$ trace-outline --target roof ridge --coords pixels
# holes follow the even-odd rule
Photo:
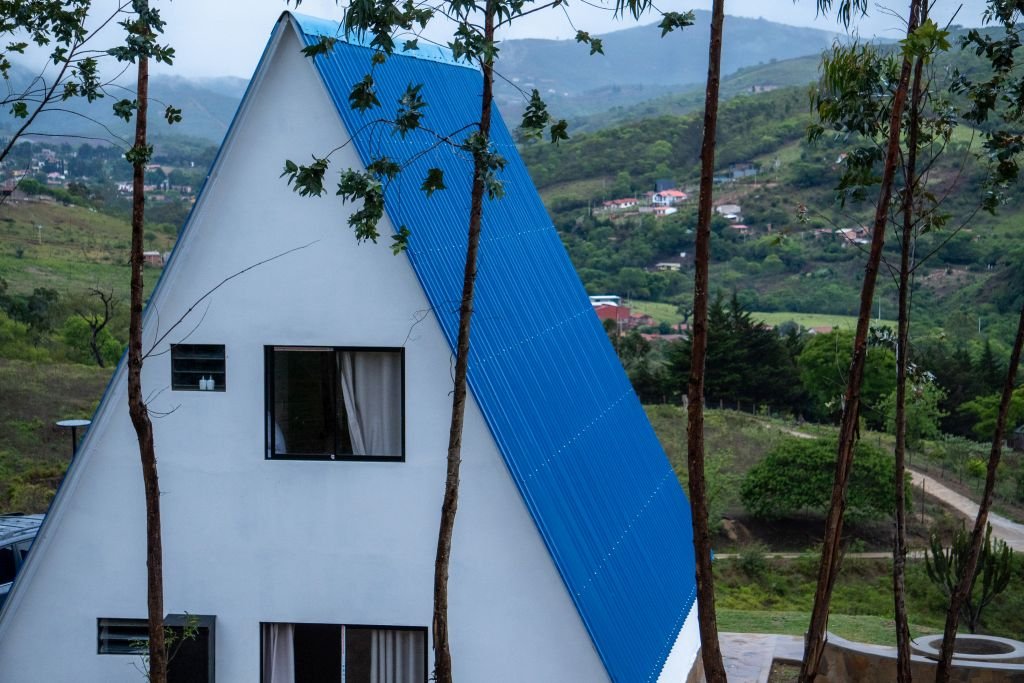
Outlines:
[[[285,12],[294,18],[297,27],[307,36],[328,36],[344,42],[351,45],[371,49],[371,37],[364,32],[345,31],[340,22],[294,12]],[[431,43],[427,45],[418,45],[412,49],[406,49],[404,44],[397,45],[393,56],[399,56],[432,61],[468,69],[477,70],[476,65],[470,62],[457,60],[451,50],[447,47]]]

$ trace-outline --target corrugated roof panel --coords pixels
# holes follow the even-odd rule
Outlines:
[[[495,115],[491,139],[508,164],[501,174],[506,197],[485,204],[470,352],[469,383],[510,470],[613,681],[655,681],[694,602],[695,580],[689,507],[676,478],[595,314],[502,119]],[[330,55],[313,60],[365,164],[382,154],[404,163],[429,148],[386,188],[386,209],[394,224],[410,228],[408,255],[453,349],[456,338],[467,238],[472,161],[469,155],[439,141],[439,136],[462,141],[478,119],[483,80],[477,70],[453,63],[443,49],[431,49],[421,58],[396,54],[373,71],[381,108],[361,113],[348,108],[349,89],[368,72],[372,50],[355,42],[339,42]],[[408,84],[421,84],[426,107],[421,129],[401,138],[379,119],[390,116]],[[320,34],[338,35],[337,24],[295,15],[308,45]],[[428,167],[443,168],[447,189],[428,198],[419,188]]]

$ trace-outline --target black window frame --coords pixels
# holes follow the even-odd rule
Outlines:
[[[143,643],[148,643],[148,620],[133,618],[102,618],[97,618],[97,654],[116,656],[146,656],[148,649]],[[183,628],[191,622],[200,632],[206,630],[206,640],[208,667],[207,679],[208,683],[215,683],[216,643],[215,633],[216,629],[216,615],[169,614],[164,617],[164,628]],[[134,628],[139,631],[134,641],[127,641],[127,647],[115,649],[104,648],[105,641],[102,636],[103,622],[125,628]],[[140,643],[139,647],[131,648],[131,642]],[[173,657],[168,664],[173,667]]]
[[[340,462],[406,462],[406,360],[404,347],[382,347],[276,344],[264,346],[264,394],[265,398],[264,413],[264,448],[265,460]],[[317,350],[332,351],[334,359],[334,376],[339,377],[337,361],[339,352],[356,352],[398,353],[401,366],[401,405],[400,433],[401,455],[358,455],[337,453],[338,435],[334,435],[335,452],[331,454],[298,454],[276,453],[275,448],[274,428],[275,420],[274,397],[274,351],[288,349],[313,351]],[[335,395],[331,399],[336,402],[339,396]]]
[[[172,391],[221,392],[226,392],[226,346],[222,344],[204,344],[182,343],[170,345],[171,367],[171,387]],[[213,369],[179,369],[178,364],[188,361],[197,361],[210,364]],[[214,390],[203,390],[198,387],[198,380],[205,375],[209,375],[215,382]],[[191,378],[186,382],[178,379],[182,375],[187,375]],[[215,368],[219,362],[220,368]]]
[[[284,624],[297,625],[324,626],[333,626],[344,627],[348,629],[371,630],[412,631],[421,632],[424,638],[423,659],[424,683],[429,683],[431,673],[429,669],[429,652],[430,644],[428,626],[405,626],[391,625],[309,622],[261,621],[259,625],[260,661],[260,677],[262,681],[264,675],[263,666],[264,659],[263,636],[263,626]]]

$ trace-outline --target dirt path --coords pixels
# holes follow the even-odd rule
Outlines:
[[[924,493],[937,499],[941,502],[957,511],[971,521],[976,519],[979,509],[979,504],[957,492],[950,489],[934,478],[908,468],[912,478],[912,482],[915,489],[923,489]],[[1015,551],[1024,550],[1024,525],[1016,523],[1000,515],[990,512],[989,519],[995,537],[1002,539]]]
[[[947,487],[930,476],[908,468],[914,488],[921,490],[962,515],[972,522],[976,519],[979,509],[978,503]],[[1000,515],[990,512],[989,519],[995,537],[1003,540],[1015,551],[1024,550],[1024,525],[1012,521]],[[797,438],[813,439],[815,436],[784,427],[777,427],[781,431]]]

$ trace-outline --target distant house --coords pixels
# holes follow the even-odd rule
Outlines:
[[[669,207],[681,202],[685,202],[688,198],[687,193],[674,189],[670,189],[653,193],[651,197],[651,202],[654,206],[663,207]]]
[[[150,266],[159,267],[163,267],[164,263],[164,256],[158,251],[144,251],[143,256],[144,264]]]
[[[618,322],[625,323],[629,321],[631,317],[631,311],[628,306],[609,303],[602,303],[593,305],[593,309],[599,320],[603,321],[612,320]]]
[[[733,180],[737,180],[752,176],[756,176],[759,171],[757,164],[746,162],[736,163],[730,165],[729,172]]]
[[[682,252],[676,256],[666,258],[654,264],[654,270],[659,271],[672,271],[677,272],[682,269],[686,262],[686,252]]]
[[[751,234],[751,228],[744,224],[740,224],[739,223],[728,226],[730,230],[737,234],[745,236]]]
[[[840,229],[835,229],[834,233],[836,237],[844,242],[844,245],[849,243],[860,244],[870,244],[870,235],[866,227],[859,226],[854,228]]]
[[[152,412],[160,474],[166,620],[171,625],[193,615],[201,632],[170,661],[177,681],[230,683],[320,681],[426,683],[434,667],[431,644],[433,580],[452,400],[450,364],[458,331],[457,299],[462,288],[471,159],[460,150],[479,117],[482,74],[440,46],[401,49],[373,68],[374,49],[348,41],[337,23],[285,13],[277,23],[207,181],[151,296],[143,320],[143,338],[155,345],[142,371],[142,389]],[[466,401],[459,513],[451,555],[448,617],[455,679],[466,683],[571,682],[678,683],[689,679],[699,648],[691,516],[685,495],[590,303],[505,124],[496,112],[491,138],[504,157],[505,196],[484,209]],[[0,614],[0,682],[136,683],[145,678],[136,643],[146,637],[145,517],[136,438],[127,413],[127,369],[122,362],[113,377]],[[419,176],[403,174],[385,186],[381,244],[359,244],[346,222],[356,208],[333,195],[316,201],[300,197],[279,178],[281,162],[350,140],[336,158],[337,166],[364,171],[378,153],[442,169],[452,189],[425,197]],[[410,83],[422,83],[429,119],[456,143],[437,146],[434,131],[416,130],[402,140],[370,125],[381,115],[348,107],[351,80],[373,69],[381,102],[396,102]],[[408,223],[408,251],[393,256],[387,237]],[[338,40],[331,51],[308,60],[300,51],[327,36]],[[179,328],[170,326],[223,282]]]
[[[657,322],[649,315],[641,313],[633,313],[629,307],[621,304],[603,303],[593,305],[593,309],[599,320],[603,322],[611,320],[617,323],[621,329],[631,329],[642,326],[653,326]]]
[[[678,212],[677,208],[673,206],[656,206],[653,210],[654,215],[658,217],[662,217],[674,214]]]
[[[821,334],[829,334],[833,331],[834,327],[827,325],[823,326],[816,326],[808,328],[807,333],[812,335]]]
[[[753,94],[758,94],[770,92],[776,90],[782,86],[771,84],[755,84],[750,87],[749,91]]]
[[[638,198],[623,198],[611,200],[603,202],[603,206],[608,209],[623,209],[635,207],[639,204]]]
[[[737,217],[742,215],[742,210],[740,205],[734,204],[722,204],[714,208],[715,212],[720,215],[727,218],[731,216]]]

